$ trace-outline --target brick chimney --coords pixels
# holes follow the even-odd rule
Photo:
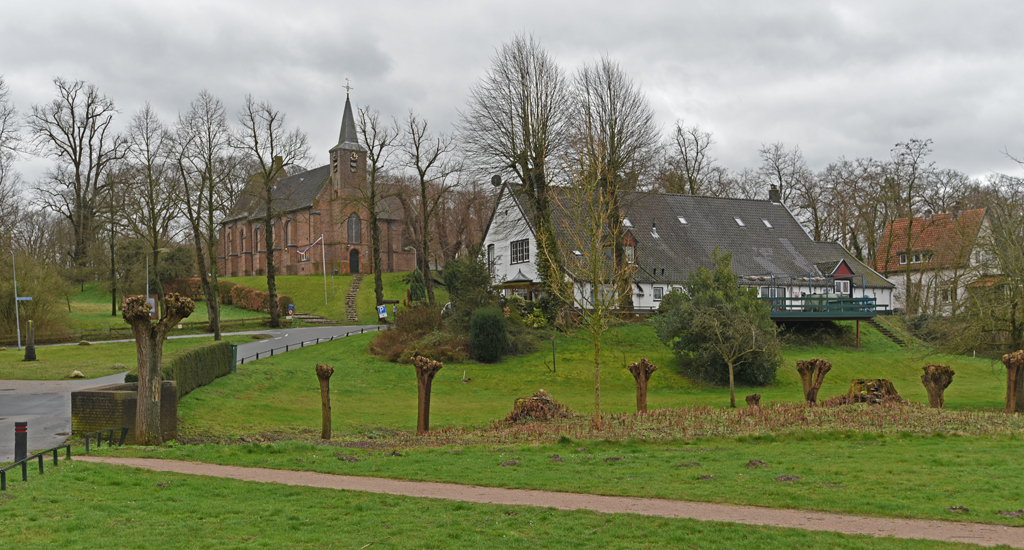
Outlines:
[[[773,203],[781,203],[782,201],[781,192],[776,185],[772,185],[769,191],[769,201]]]

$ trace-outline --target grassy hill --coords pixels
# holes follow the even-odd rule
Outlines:
[[[102,285],[90,284],[83,290],[74,295],[70,304],[72,321],[72,330],[81,330],[113,328],[123,328],[127,326],[119,311],[116,316],[111,316],[111,296],[109,290]],[[221,319],[247,319],[268,317],[268,314],[249,311],[231,306],[221,306]],[[186,321],[190,322],[207,321],[208,315],[205,300],[196,301],[196,309]]]
[[[341,322],[346,322],[346,298],[353,280],[353,275],[326,276],[326,300],[325,296],[325,283],[323,275],[300,275],[298,276],[276,276],[277,292],[289,296],[295,301],[296,312],[313,314]],[[373,277],[371,273],[363,278],[357,294],[357,311],[360,324],[377,324],[375,305]],[[399,273],[383,273],[384,300],[406,300],[407,272]],[[267,289],[266,276],[247,276],[223,278],[229,281],[263,291]],[[438,303],[448,302],[447,292],[443,287],[435,286],[435,298]],[[393,318],[393,314],[389,305],[389,318]]]

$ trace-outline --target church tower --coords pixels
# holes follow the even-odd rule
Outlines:
[[[332,193],[333,198],[351,196],[351,189],[360,187],[366,179],[365,148],[358,143],[357,132],[350,100],[347,93],[338,144],[330,150]]]

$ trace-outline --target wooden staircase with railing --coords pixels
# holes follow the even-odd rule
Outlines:
[[[879,316],[868,319],[867,323],[876,329],[890,340],[899,346],[904,347],[908,347],[912,341],[912,337],[908,334],[899,328],[893,323],[885,319],[885,317]]]

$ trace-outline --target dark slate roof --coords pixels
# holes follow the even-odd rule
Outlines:
[[[627,196],[625,203],[626,219],[624,231],[629,232],[636,241],[635,253],[638,270],[634,276],[636,282],[678,283],[684,281],[692,270],[700,266],[713,269],[711,255],[716,247],[723,252],[732,252],[733,271],[740,277],[821,277],[830,274],[839,261],[845,259],[856,275],[864,275],[868,287],[893,288],[893,284],[858,260],[839,244],[815,242],[783,204],[762,200],[734,199],[658,193],[634,193]],[[555,207],[551,213],[556,234],[563,232],[565,214]],[[512,191],[518,202],[528,204],[518,192]],[[819,264],[832,266],[826,273],[819,268]],[[565,242],[563,236],[557,235],[559,242]],[[563,255],[572,251],[562,250]],[[744,225],[737,223],[738,217]]]
[[[274,207],[281,212],[287,212],[310,207],[330,177],[330,165],[326,165],[281,179],[275,186],[273,190]],[[248,217],[253,218],[261,218],[264,214],[265,210],[261,205]]]

